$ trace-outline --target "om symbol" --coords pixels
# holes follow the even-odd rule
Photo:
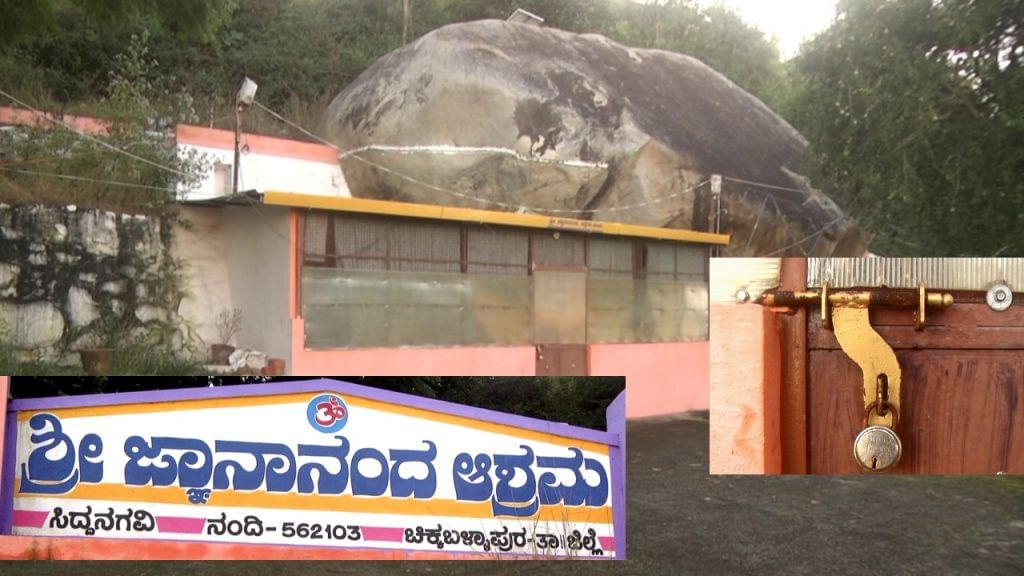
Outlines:
[[[186,490],[186,493],[188,500],[191,504],[206,504],[211,496],[211,489],[193,488]]]
[[[334,394],[323,394],[313,398],[307,406],[307,419],[313,428],[324,433],[333,433],[339,431],[346,425],[348,417],[347,406],[340,397]]]

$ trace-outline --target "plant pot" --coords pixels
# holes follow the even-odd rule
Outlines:
[[[113,348],[97,348],[95,349],[81,349],[79,352],[83,369],[88,375],[99,376],[110,375],[112,364]]]
[[[212,363],[216,365],[228,365],[230,355],[235,351],[235,347],[227,344],[212,344],[211,349]]]
[[[280,358],[268,358],[268,367],[270,370],[270,375],[280,376],[285,374],[285,367],[286,363],[284,359]]]

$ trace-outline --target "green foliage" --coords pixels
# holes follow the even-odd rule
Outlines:
[[[244,75],[259,82],[259,101],[303,125],[314,128],[329,103],[347,84],[385,54],[402,45],[403,1],[395,0],[191,0],[198,3],[238,7],[206,43],[189,42],[166,20],[153,15],[112,21],[98,16],[106,11],[87,10],[73,5],[55,8],[51,30],[12,44],[0,56],[0,71],[35,102],[53,101],[68,109],[80,108],[81,102],[110,97],[109,72],[119,65],[113,55],[128,52],[132,36],[150,32],[148,57],[159,61],[162,74],[176,78],[175,85],[192,96],[203,122],[230,129],[233,116],[232,97]],[[758,32],[721,7],[701,8],[689,2],[674,1],[645,5],[628,0],[412,0],[409,42],[445,24],[488,18],[506,19],[519,6],[544,17],[547,25],[582,33],[600,33],[627,44],[685,52],[701,59],[755,94],[771,99],[781,76],[775,47]],[[304,138],[258,111],[246,117],[246,129]],[[128,0],[97,0],[99,4],[117,4]]]
[[[367,386],[472,406],[602,430],[606,428],[606,408],[624,389],[624,379],[620,377],[362,377],[336,376],[341,380]],[[195,377],[183,376],[152,379],[114,377],[13,379],[13,395],[18,398],[108,392],[117,392],[258,383],[272,381],[292,381],[309,379],[300,377],[279,378],[223,376]],[[115,360],[115,372],[119,374],[176,375],[198,374],[198,367],[171,358],[158,365],[156,357],[139,350],[137,359]]]
[[[105,377],[83,378],[69,378],[64,376],[80,376],[84,373],[79,365],[63,365],[41,359],[35,356],[29,357],[14,347],[7,333],[0,327],[0,374],[29,377],[47,377],[33,379],[34,384],[30,390],[15,391],[15,397],[39,397],[59,395],[97,393],[107,391],[128,391],[131,386],[123,386],[124,390],[107,390],[104,385],[109,380]],[[135,376],[171,376],[198,375],[204,372],[202,366],[174,351],[172,347],[160,344],[151,332],[139,333],[129,337],[126,332],[120,332],[125,339],[110,343],[114,346],[112,373]],[[121,383],[140,382],[137,378],[121,380]],[[190,378],[189,385],[195,385]]]
[[[876,237],[870,248],[882,254],[947,255],[1008,255],[1024,253],[1024,237],[1018,216],[1024,211],[1024,186],[1019,177],[1024,166],[1024,83],[1020,59],[1024,54],[1024,1],[985,2],[974,0],[843,0],[838,7],[838,17],[832,27],[804,46],[794,63],[796,86],[783,112],[810,141],[809,172],[817,186],[830,192]]]
[[[612,2],[612,13],[605,34],[627,45],[671,51],[691,55],[701,60],[756,96],[770,103],[781,96],[783,73],[777,46],[760,31],[748,25],[735,13],[720,4],[701,8],[692,2],[676,0],[641,4],[630,0]]]
[[[202,366],[198,363],[182,356],[169,345],[154,345],[152,336],[138,336],[116,347],[113,356],[112,373],[136,376],[170,376],[199,375],[205,372]]]
[[[210,40],[220,27],[229,19],[237,4],[237,0],[177,0],[173,2],[154,0],[0,0],[0,45],[56,29],[60,17],[70,13],[75,13],[89,19],[92,23],[106,27],[124,26],[141,21],[151,20],[168,30],[190,39]]]
[[[124,51],[112,57],[105,95],[91,107],[94,114],[108,120],[107,134],[93,139],[85,138],[68,129],[55,129],[48,125],[0,136],[0,150],[13,168],[71,176],[80,180],[68,181],[46,179],[40,184],[40,176],[31,174],[0,173],[0,182],[8,181],[8,199],[24,202],[71,204],[130,212],[161,212],[174,197],[174,189],[177,184],[191,185],[205,172],[206,160],[197,154],[181,157],[167,144],[169,132],[177,122],[193,122],[197,120],[192,100],[171,74],[161,73],[159,63],[151,54],[149,33],[143,29],[139,34],[130,36]],[[128,155],[117,153],[111,147],[127,151]],[[108,185],[109,181],[127,185]]]

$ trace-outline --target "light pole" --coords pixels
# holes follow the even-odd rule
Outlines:
[[[247,77],[244,77],[242,84],[236,95],[235,110],[234,135],[234,151],[232,195],[237,195],[240,163],[240,139],[242,118],[245,108],[252,105],[257,88],[257,84]]]

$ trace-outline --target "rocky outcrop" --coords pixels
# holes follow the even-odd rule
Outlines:
[[[806,143],[799,133],[757,99],[693,57],[663,51],[632,49],[604,38],[500,21],[484,21],[445,26],[382,58],[334,99],[323,120],[322,131],[343,150],[343,169],[354,196],[509,210],[519,210],[705,231],[711,206],[708,179],[713,173],[727,176],[723,186],[723,231],[733,235],[729,254],[860,255],[864,249],[858,229],[827,196],[813,189],[795,172]]]

